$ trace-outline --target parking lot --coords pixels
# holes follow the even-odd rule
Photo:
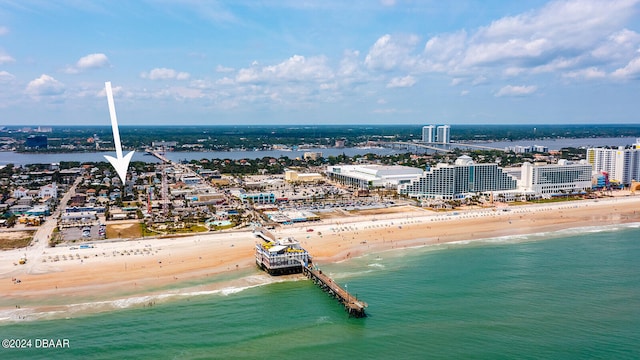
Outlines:
[[[62,241],[83,241],[100,240],[105,238],[105,230],[104,225],[95,224],[85,226],[71,227],[65,228],[60,231],[62,239]]]

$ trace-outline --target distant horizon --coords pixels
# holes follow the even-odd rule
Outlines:
[[[511,126],[515,127],[532,126],[541,126],[556,127],[569,126],[573,127],[588,126],[600,126],[613,127],[617,126],[630,127],[636,127],[640,128],[640,123],[556,123],[552,124],[546,123],[524,123],[512,124],[514,123],[504,124],[497,123],[489,124],[477,124],[471,123],[455,124],[440,122],[432,122],[428,123],[409,123],[387,124],[366,123],[314,124],[295,123],[287,124],[276,123],[254,124],[182,124],[178,125],[164,124],[151,125],[147,124],[119,124],[119,128],[134,127],[233,127],[240,126],[263,127],[271,126],[280,127],[290,127],[294,126],[299,127],[344,127],[357,126],[361,127],[370,126],[383,127],[414,126],[419,127],[431,125],[448,125],[452,127],[459,126],[481,127],[484,126]],[[110,124],[83,125],[73,124],[35,124],[13,125],[4,125],[0,124],[0,127],[9,128],[21,128],[28,127],[32,128],[43,127],[100,127],[111,128]]]

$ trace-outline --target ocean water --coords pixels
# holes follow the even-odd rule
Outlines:
[[[158,302],[153,307],[132,306],[126,309],[90,314],[74,314],[72,318],[5,323],[0,325],[0,339],[32,339],[32,347],[24,349],[0,349],[1,359],[311,359],[603,359],[640,359],[640,225],[632,225],[570,230],[557,233],[502,238],[382,252],[335,264],[319,264],[323,269],[369,305],[367,319],[350,318],[339,304],[307,280],[289,280],[231,291],[202,293]],[[42,339],[69,340],[67,348],[42,348]]]

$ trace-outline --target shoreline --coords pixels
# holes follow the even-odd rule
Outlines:
[[[137,306],[147,306],[149,301],[231,292],[279,281],[289,281],[297,277],[272,277],[256,269],[254,257],[254,246],[257,240],[249,230],[245,232],[208,233],[178,238],[160,239],[142,239],[101,243],[94,248],[71,251],[68,247],[46,248],[43,254],[27,266],[13,264],[23,250],[0,251],[0,319],[0,323],[65,317]],[[276,237],[295,237],[314,258],[314,262],[322,264],[340,262],[366,255],[392,250],[452,243],[471,243],[489,239],[521,235],[550,234],[564,230],[633,223],[640,223],[640,196],[518,206],[509,207],[509,211],[486,209],[459,210],[454,213],[439,213],[417,208],[408,208],[404,211],[372,215],[355,215],[287,226],[274,231]],[[12,279],[21,279],[17,285]]]

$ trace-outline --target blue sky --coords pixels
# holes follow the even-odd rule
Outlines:
[[[0,125],[55,125],[59,124],[110,125],[104,83],[111,80],[120,125],[237,124],[406,124],[637,123],[640,117],[640,0],[520,1],[340,0],[225,1],[171,0],[125,1],[41,0],[0,1]]]

